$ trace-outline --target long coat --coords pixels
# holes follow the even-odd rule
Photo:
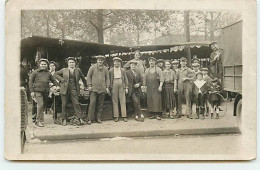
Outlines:
[[[58,81],[60,81],[61,85],[60,83],[60,93],[61,95],[65,95],[67,92],[69,81],[69,70],[68,68],[64,68],[60,70],[55,73],[54,76]],[[82,69],[76,68],[75,67],[76,84],[76,90],[79,97],[80,93],[80,89],[79,80],[81,79],[85,86],[86,88],[87,84],[86,80],[85,78],[81,70]]]
[[[132,71],[133,70],[127,70],[126,73],[128,80],[128,95],[130,98],[133,92],[134,92],[139,96],[143,95],[142,94],[141,88],[142,82],[142,78],[140,73],[138,72],[140,71],[137,71],[135,72],[136,76],[134,76],[134,75]],[[139,84],[139,87],[138,88],[134,88],[135,83],[136,84]]]

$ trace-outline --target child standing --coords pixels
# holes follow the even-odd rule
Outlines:
[[[209,77],[208,72],[208,68],[202,68],[201,71],[203,75],[203,80],[206,81],[208,86],[210,85],[212,79]],[[207,117],[209,114],[209,106],[208,99],[209,95],[207,92],[205,102],[206,110],[206,112],[205,113]]]
[[[219,119],[219,107],[221,102],[221,98],[219,94],[220,94],[221,88],[220,82],[219,84],[218,82],[218,78],[213,78],[215,79],[212,79],[210,84],[209,91],[209,102],[211,105],[211,119],[215,118],[214,117],[214,112],[213,114],[214,110],[216,112],[216,116],[215,119]]]
[[[196,79],[193,84],[193,90],[196,106],[196,119],[199,119],[199,115],[202,114],[202,119],[205,119],[205,101],[208,90],[207,82],[203,80],[203,76],[202,72],[197,72],[196,75]]]

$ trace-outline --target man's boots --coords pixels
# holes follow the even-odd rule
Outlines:
[[[196,117],[194,118],[199,119],[199,115],[200,111],[199,113],[199,107],[196,107]]]
[[[202,120],[206,119],[205,118],[205,108],[201,108]]]

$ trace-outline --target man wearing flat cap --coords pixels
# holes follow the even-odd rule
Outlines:
[[[34,98],[35,98],[37,105],[37,109],[36,122],[35,122],[37,126],[42,127],[44,126],[44,107],[45,107],[48,96],[49,90],[49,82],[51,82],[56,86],[58,86],[59,85],[52,75],[48,70],[48,66],[49,62],[47,59],[40,59],[39,62],[39,67],[37,70],[33,71],[30,77],[29,83],[29,87],[31,92],[31,97]]]
[[[177,72],[178,86],[178,105],[177,118],[181,116],[182,114],[182,110],[183,98],[182,100],[183,95],[185,96],[186,104],[186,114],[188,118],[193,118],[191,117],[192,113],[191,107],[192,91],[192,81],[194,80],[194,76],[195,74],[193,70],[187,67],[187,60],[185,57],[181,57],[183,58],[180,58],[181,69],[180,67],[178,74]]]
[[[126,73],[124,69],[122,68],[121,67],[122,59],[118,57],[115,57],[114,59],[113,57],[114,67],[109,70],[110,82],[110,86],[112,95],[113,111],[114,118],[115,122],[118,122],[119,120],[119,107],[118,105],[120,104],[121,111],[121,115],[123,119],[123,121],[127,122],[126,105],[126,96],[125,96],[128,92],[128,81]]]
[[[134,60],[132,60],[128,63],[130,64],[130,69],[126,71],[126,73],[128,80],[129,86],[128,97],[132,100],[135,110],[135,120],[143,122],[144,120],[144,116],[141,111],[140,101],[142,94],[141,88],[142,82],[142,78],[140,72],[136,69],[138,62]]]
[[[85,88],[87,85],[86,80],[81,70],[82,69],[77,68],[76,65],[76,59],[72,57],[67,58],[68,68],[64,68],[56,72],[54,76],[60,83],[60,92],[62,103],[62,125],[66,126],[66,120],[67,118],[66,113],[66,108],[68,101],[69,97],[71,99],[75,112],[76,115],[80,123],[80,124],[84,124],[84,121],[82,120],[81,109],[78,97],[79,97],[80,93],[80,87],[79,80],[81,79],[84,84]]]
[[[213,51],[210,56],[210,77],[214,78],[218,78],[221,81],[223,73],[222,62],[222,53],[221,48],[220,50],[216,42],[215,42],[210,45]]]
[[[162,59],[158,59],[156,62],[156,66],[160,68],[162,69],[160,70],[164,70],[164,65],[165,61]]]
[[[105,57],[103,56],[96,56],[95,58],[97,59],[97,63],[91,66],[88,72],[87,76],[87,80],[88,88],[90,92],[90,102],[88,112],[88,122],[86,122],[90,125],[94,120],[98,123],[102,123],[101,116],[103,108],[103,105],[106,93],[108,94],[110,93],[109,89],[110,83],[108,68],[104,66],[104,61]]]

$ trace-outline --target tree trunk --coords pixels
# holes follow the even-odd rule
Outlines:
[[[184,11],[184,32],[185,40],[186,42],[190,42],[190,33],[189,18],[189,11]],[[188,66],[190,67],[191,65],[191,58],[190,45],[186,45],[184,49],[185,55],[187,59]]]
[[[47,34],[46,34],[48,38],[49,36],[49,16],[47,14],[46,22],[46,26]]]
[[[214,39],[214,26],[213,28],[214,22],[213,24],[214,20],[213,16],[214,18],[213,13],[213,12],[210,12],[210,18],[211,16],[210,21],[210,41],[213,41]]]
[[[205,16],[204,19],[205,23],[204,27],[205,37],[204,38],[206,42],[208,40],[207,27],[207,16]]]
[[[97,16],[97,23],[98,31],[97,29],[98,39],[98,43],[104,44],[104,41],[103,30],[104,32],[103,27],[103,21],[104,23],[103,18],[103,11],[101,8],[99,11],[98,9]]]

